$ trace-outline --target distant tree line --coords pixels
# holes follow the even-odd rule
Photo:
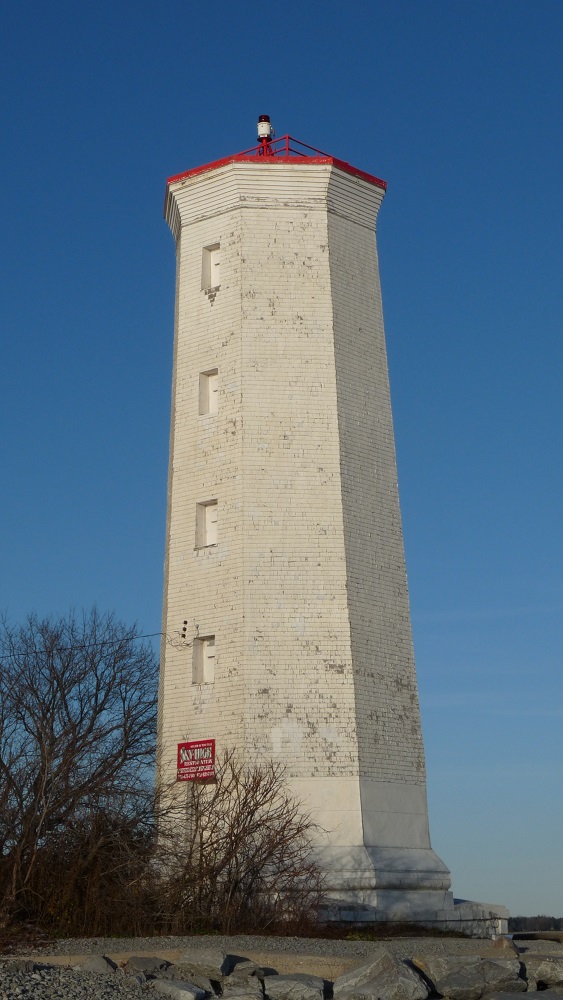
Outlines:
[[[210,931],[250,930],[278,925],[289,931],[303,921],[320,896],[320,874],[310,859],[311,822],[285,790],[283,769],[272,763],[244,768],[234,753],[226,752],[218,763],[216,783],[171,784],[154,797],[154,779],[158,664],[151,646],[138,638],[134,629],[95,609],[80,616],[41,619],[32,614],[21,627],[0,621],[0,928],[5,934],[25,924],[59,935],[95,936]]]
[[[557,918],[545,915],[540,915],[529,917],[519,916],[510,917],[508,921],[508,929],[509,933],[528,931],[563,931],[563,917]]]

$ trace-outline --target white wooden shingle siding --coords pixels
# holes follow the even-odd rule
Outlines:
[[[374,232],[383,189],[330,165],[259,161],[229,164],[171,183],[166,211],[177,245],[176,317],[161,679],[159,706],[159,747],[163,777],[174,775],[177,742],[214,736],[218,749],[236,747],[252,761],[274,759],[285,766],[290,784],[316,820],[334,888],[374,890],[374,850],[402,851],[403,882],[419,889],[421,865],[430,893],[449,888],[449,873],[429,847],[424,758],[412,644],[377,257]],[[200,635],[217,637],[212,683],[191,684],[190,657]],[[220,512],[220,523],[206,523],[206,544],[192,547],[196,506],[216,498],[206,517]],[[213,247],[220,256],[220,281],[211,257]],[[177,639],[184,620],[188,621],[186,642]]]

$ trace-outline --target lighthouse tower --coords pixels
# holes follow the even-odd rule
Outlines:
[[[260,116],[258,147],[169,178],[164,209],[177,249],[176,313],[159,725],[160,756],[163,778],[184,777],[182,763],[229,748],[237,748],[245,760],[283,763],[290,788],[318,824],[318,850],[335,916],[353,919],[461,920],[451,895],[449,870],[430,848],[424,757],[412,643],[375,234],[386,182],[286,136],[274,141],[268,116]]]

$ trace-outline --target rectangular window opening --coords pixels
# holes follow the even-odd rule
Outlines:
[[[192,684],[213,684],[215,679],[215,635],[208,635],[210,636],[199,637],[194,640],[193,649],[192,678]]]
[[[218,413],[218,369],[216,368],[199,374],[199,415],[212,414]]]
[[[205,292],[220,287],[220,244],[217,243],[203,248],[202,261],[202,283],[201,287]]]
[[[209,546],[216,545],[218,540],[217,518],[218,510],[218,503],[216,499],[196,504],[196,548],[200,548]]]

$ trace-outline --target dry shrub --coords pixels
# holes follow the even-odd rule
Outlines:
[[[273,762],[244,766],[235,752],[229,751],[219,760],[216,782],[193,782],[188,785],[182,805],[172,804],[160,823],[160,859],[163,866],[163,894],[168,910],[163,919],[170,932],[189,932],[195,930],[215,930],[223,932],[266,930],[291,933],[315,920],[315,914],[322,892],[322,876],[311,856],[312,820],[302,813],[300,803],[289,795],[285,787],[283,767]]]

